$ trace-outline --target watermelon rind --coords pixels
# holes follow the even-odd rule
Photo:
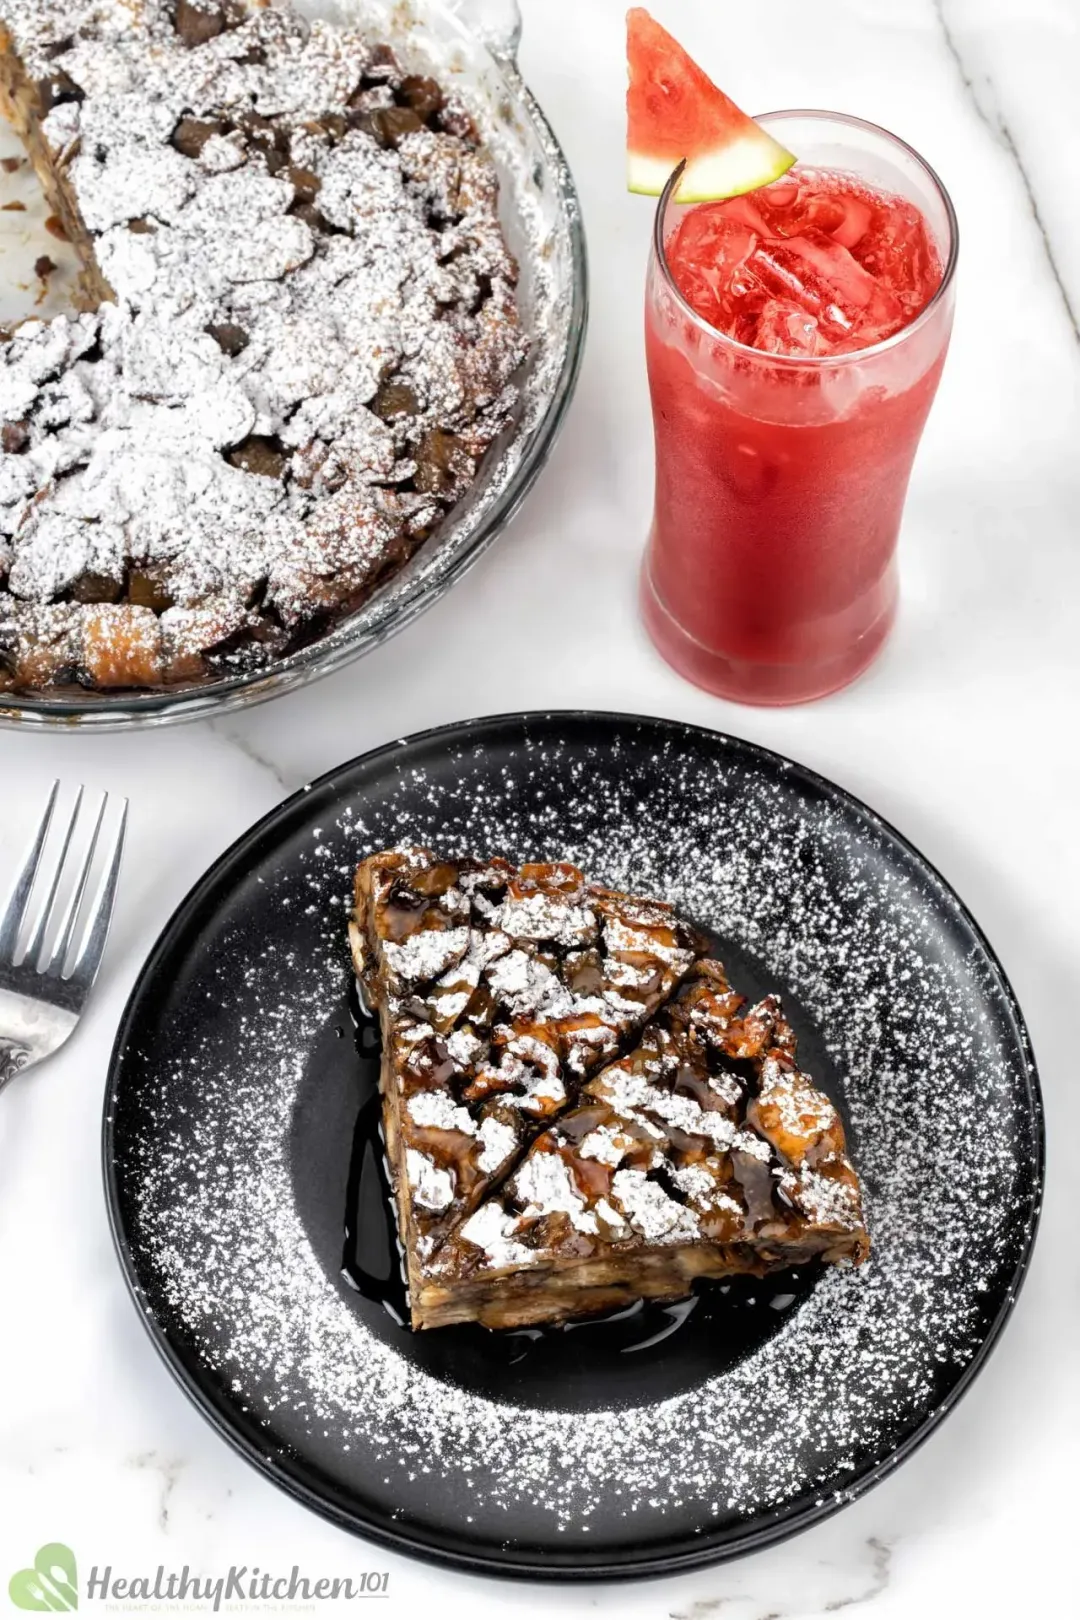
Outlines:
[[[797,158],[759,127],[754,133],[726,141],[711,152],[702,153],[686,162],[674,199],[679,204],[719,201],[755,190],[778,179],[792,167]],[[667,184],[675,167],[669,158],[660,159],[631,150],[628,154],[628,187],[632,193],[659,197]]]

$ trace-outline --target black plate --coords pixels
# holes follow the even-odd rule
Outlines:
[[[172,919],[140,977],[118,1035],[105,1111],[106,1188],[119,1255],[151,1337],[186,1391],[220,1432],[281,1487],[334,1521],[393,1547],[486,1572],[581,1579],[685,1569],[773,1542],[837,1509],[910,1454],[973,1380],[1012,1307],[1034,1240],[1042,1184],[1043,1136],[1038,1081],[1020,1013],[991,949],[950,888],[898,834],[834,785],[753,745],[687,726],[596,714],[491,718],[402,741],[344,766],[275,810],[216,863]],[[737,985],[785,994],[808,1062],[843,1111],[865,1187],[874,1254],[863,1270],[706,1290],[694,1303],[528,1338],[457,1329],[413,1336],[354,1286],[358,1277],[395,1293],[370,1135],[373,1058],[369,1033],[352,1025],[344,931],[352,869],[361,853],[405,838],[447,850],[574,858],[597,879],[670,898],[712,933]]]

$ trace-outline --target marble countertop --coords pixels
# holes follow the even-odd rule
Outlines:
[[[1080,78],[1080,17],[1074,0],[774,0],[769,7],[663,0],[661,16],[749,108],[812,104],[860,113],[899,131],[930,159],[954,194],[963,238],[954,346],[914,476],[902,545],[904,608],[880,663],[850,691],[802,710],[741,710],[684,686],[653,653],[635,619],[635,572],[650,503],[651,437],[639,328],[650,206],[622,191],[622,0],[524,0],[523,69],[563,140],[580,183],[592,255],[594,315],[581,384],[558,450],[514,527],[450,597],[380,652],[322,684],[239,717],[126,737],[0,733],[0,880],[15,862],[54,775],[130,796],[130,847],[106,967],[84,1026],[65,1052],[0,1097],[0,1489],[3,1581],[46,1540],[68,1542],[86,1566],[219,1568],[234,1562],[335,1574],[389,1570],[385,1613],[482,1617],[598,1614],[688,1620],[810,1620],[848,1608],[877,1617],[1063,1615],[1073,1563],[1076,1434],[1080,1431],[1075,1225],[1060,1141],[1072,1093],[1080,950],[1077,717],[1080,706],[1080,331],[1080,232],[1075,221],[1080,132],[1067,111]],[[1047,1099],[1051,1178],[1032,1274],[1002,1342],[967,1398],[929,1442],[887,1482],[818,1529],[734,1565],[632,1586],[512,1587],[388,1555],[324,1524],[256,1475],[197,1415],[158,1360],[126,1295],[108,1233],[98,1161],[101,1097],[111,1040],[134,977],[170,912],[211,861],[252,822],[294,789],[348,757],[419,728],[499,710],[570,706],[634,710],[717,726],[791,754],[861,796],[911,838],[959,890],[999,951],[1031,1026]]]

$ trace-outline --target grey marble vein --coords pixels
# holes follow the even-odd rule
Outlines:
[[[728,1594],[694,1600],[686,1609],[669,1611],[669,1620],[726,1620],[725,1611],[730,1612],[733,1620],[737,1614],[740,1620],[797,1620],[801,1616],[809,1617],[810,1613],[833,1614],[872,1602],[886,1590],[890,1581],[892,1552],[891,1544],[878,1537],[870,1535],[864,1544],[870,1555],[870,1572],[866,1584],[854,1592],[825,1602],[818,1608],[807,1609],[804,1605],[775,1607],[771,1602],[759,1607],[752,1596]]]
[[[187,1464],[183,1459],[164,1459],[156,1450],[132,1456],[129,1460],[129,1465],[134,1468],[160,1472],[162,1482],[158,1508],[158,1525],[161,1531],[167,1533],[169,1529],[171,1499],[180,1474]]]
[[[872,1535],[867,1540],[866,1544],[871,1554],[871,1579],[863,1590],[855,1594],[827,1602],[823,1612],[832,1613],[870,1602],[882,1593],[888,1585],[891,1571],[892,1550],[890,1544]]]
[[[1060,268],[1029,170],[1000,102],[992,75],[983,69],[980,85],[968,64],[957,32],[950,23],[947,0],[931,0],[947,48],[954,62],[963,87],[979,119],[1010,158],[1020,179],[1033,219],[1042,241],[1045,257],[1074,337],[1080,344],[1080,320]]]
[[[241,753],[259,768],[269,774],[285,793],[290,794],[294,791],[294,785],[288,782],[279,766],[256,748],[253,742],[244,734],[227,727],[222,721],[214,720],[208,722],[211,730]]]

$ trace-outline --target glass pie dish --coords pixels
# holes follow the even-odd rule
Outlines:
[[[576,384],[587,320],[587,279],[584,235],[576,190],[560,146],[515,65],[521,18],[513,0],[291,0],[296,12],[362,26],[373,38],[390,43],[409,70],[433,76],[465,100],[501,177],[500,215],[507,242],[520,263],[519,311],[532,348],[516,379],[520,394],[510,423],[487,454],[469,491],[407,564],[380,586],[358,610],[300,649],[259,670],[154,690],[6,693],[0,696],[0,724],[41,729],[59,725],[111,730],[199,718],[267,700],[339,669],[394,635],[449,590],[498,535],[523,502],[550,453]]]

